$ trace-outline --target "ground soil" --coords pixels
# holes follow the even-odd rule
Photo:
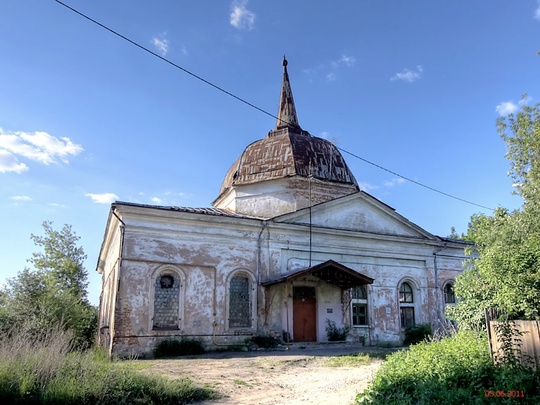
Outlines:
[[[216,390],[222,397],[216,400],[206,401],[200,404],[208,405],[219,404],[246,404],[255,405],[286,404],[290,405],[303,404],[346,405],[353,403],[356,394],[366,388],[383,361],[375,358],[363,365],[330,367],[327,363],[334,357],[358,352],[366,349],[349,346],[338,347],[332,346],[313,348],[303,347],[286,350],[217,353],[166,360],[148,360],[143,372],[156,373],[172,378],[189,378],[199,385],[206,385]]]

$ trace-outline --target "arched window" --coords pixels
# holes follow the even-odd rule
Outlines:
[[[368,310],[367,289],[365,285],[355,287],[351,291],[351,304],[352,326],[368,326]]]
[[[154,285],[154,306],[153,329],[179,329],[179,302],[180,284],[178,275],[171,272],[162,272],[156,277]]]
[[[401,327],[404,328],[414,326],[415,322],[414,296],[413,289],[410,283],[404,281],[400,286],[399,291],[400,313]]]
[[[399,299],[400,303],[414,303],[413,291],[412,288],[409,283],[405,282],[401,284],[399,292]]]
[[[240,274],[231,278],[229,286],[229,328],[249,328],[252,326],[251,305],[251,291],[250,280],[247,275]]]
[[[456,299],[454,291],[453,285],[454,284],[449,282],[445,285],[443,290],[444,292],[444,303],[447,304],[452,304],[456,303]]]

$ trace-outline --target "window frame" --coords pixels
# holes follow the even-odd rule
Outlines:
[[[369,327],[369,305],[368,300],[369,296],[368,289],[366,285],[363,285],[352,288],[350,293],[351,295],[350,309],[351,319],[351,326],[355,328]],[[364,308],[364,315],[355,314],[355,308]],[[364,319],[364,323],[357,323],[362,316]],[[362,292],[359,295],[354,293],[360,291]]]
[[[404,280],[399,284],[398,291],[399,313],[399,318],[401,330],[402,329],[416,325],[416,302],[415,291],[415,286],[412,282],[408,280]]]
[[[444,285],[443,290],[443,301],[445,305],[450,305],[455,304],[457,303],[454,288],[454,283],[452,282],[448,282]],[[451,294],[452,300],[448,299],[450,294]],[[448,288],[451,291],[447,291]]]

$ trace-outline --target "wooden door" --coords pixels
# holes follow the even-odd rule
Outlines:
[[[295,342],[314,342],[317,340],[316,325],[316,302],[315,287],[308,287],[300,286],[298,287],[293,287],[293,336]]]

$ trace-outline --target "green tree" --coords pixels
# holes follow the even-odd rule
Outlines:
[[[34,267],[22,270],[15,278],[8,280],[7,285],[0,294],[0,326],[5,330],[24,323],[37,334],[46,334],[53,326],[60,325],[74,333],[74,345],[79,348],[85,348],[92,344],[96,333],[97,317],[96,309],[87,301],[87,273],[83,264],[86,256],[82,247],[77,246],[79,238],[67,224],[60,231],[54,230],[50,221],[43,222],[44,236],[31,235],[33,242],[43,250],[35,253],[29,261]]]
[[[540,103],[533,106],[524,105],[520,111],[498,120],[498,130],[507,145],[507,157],[510,162],[510,175],[514,180],[516,188],[515,192],[521,196],[524,202],[521,208],[512,212],[499,207],[492,216],[478,214],[472,216],[466,238],[475,243],[474,252],[470,251],[469,267],[455,282],[455,292],[461,300],[455,307],[448,309],[448,315],[459,322],[460,326],[465,329],[483,327],[483,312],[485,308],[496,308],[511,316],[532,319],[540,319]]]

